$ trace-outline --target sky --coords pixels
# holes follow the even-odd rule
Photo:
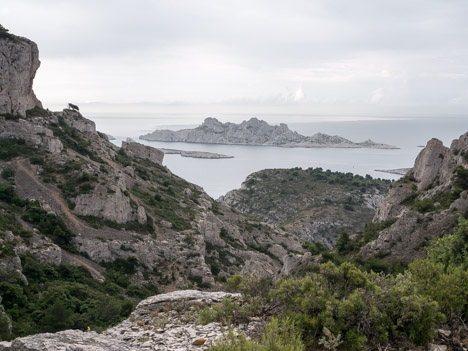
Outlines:
[[[219,113],[272,113],[314,115],[395,116],[418,115],[465,115],[468,109],[468,0],[282,0],[132,0],[5,0],[0,9],[0,23],[12,33],[29,38],[39,45],[41,63],[34,85],[35,93],[47,108],[61,109],[69,102],[79,104],[81,109],[90,112],[188,112],[207,116]]]

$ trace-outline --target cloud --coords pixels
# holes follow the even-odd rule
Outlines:
[[[304,99],[305,95],[304,97],[304,93],[301,85],[296,91],[294,95],[294,101],[296,101],[296,102]]]
[[[376,88],[373,92],[371,99],[370,98],[371,103],[379,103],[382,99],[384,96],[382,87],[377,89]]]
[[[299,101],[305,110],[324,104],[350,109],[385,108],[384,102],[395,106],[418,105],[423,110],[432,111],[432,104],[448,105],[468,87],[468,20],[468,2],[464,0],[443,1],[437,0],[362,0],[356,3],[345,0],[293,0],[286,2],[275,0],[238,0],[234,2],[219,0],[134,0],[79,0],[15,0],[0,8],[1,23],[13,33],[28,37],[38,43],[42,62],[35,84],[36,93],[46,106],[49,101],[164,102],[172,101],[214,103],[237,101],[263,106],[267,104],[291,106]],[[459,100],[460,111],[466,111],[468,101]]]

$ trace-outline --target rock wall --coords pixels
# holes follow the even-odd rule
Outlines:
[[[36,97],[33,91],[33,82],[36,72],[40,65],[39,56],[39,52],[36,44],[28,39],[13,36],[7,37],[0,37],[0,114],[19,114],[25,116],[27,110],[34,108],[36,106],[42,107],[41,103]]]

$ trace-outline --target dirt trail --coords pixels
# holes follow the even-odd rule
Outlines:
[[[35,183],[39,188],[47,192],[51,196],[54,201],[60,208],[60,209],[66,217],[68,221],[72,224],[73,228],[72,229],[76,232],[84,227],[82,223],[72,214],[67,204],[64,200],[59,192],[55,189],[51,187],[46,186],[38,180],[37,175],[32,171],[27,163],[27,159],[24,159],[16,161],[16,167],[29,177],[31,181]]]
[[[85,268],[90,272],[94,279],[104,282],[105,278],[102,273],[104,273],[105,269],[97,264],[89,260],[84,257],[72,254],[62,249],[62,261],[81,266]]]
[[[46,194],[48,198],[54,201],[54,205],[58,206],[59,210],[63,213],[68,224],[70,225],[73,232],[78,233],[81,231],[93,230],[80,221],[73,215],[64,199],[59,191],[51,186],[47,186],[40,181],[35,173],[31,168],[26,159],[22,159],[15,162],[17,170],[27,177],[27,181],[34,184],[42,193]],[[85,267],[96,280],[104,281],[105,279],[102,274],[106,269],[89,260],[81,256],[74,255],[62,249],[62,256],[64,261],[67,262]]]

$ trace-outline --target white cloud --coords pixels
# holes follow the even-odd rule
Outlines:
[[[371,99],[370,98],[371,103],[379,103],[382,99],[384,96],[382,87],[377,89],[376,88],[373,92]]]
[[[304,97],[304,93],[301,85],[296,91],[294,97],[294,101],[298,101],[303,100],[305,96]]]

